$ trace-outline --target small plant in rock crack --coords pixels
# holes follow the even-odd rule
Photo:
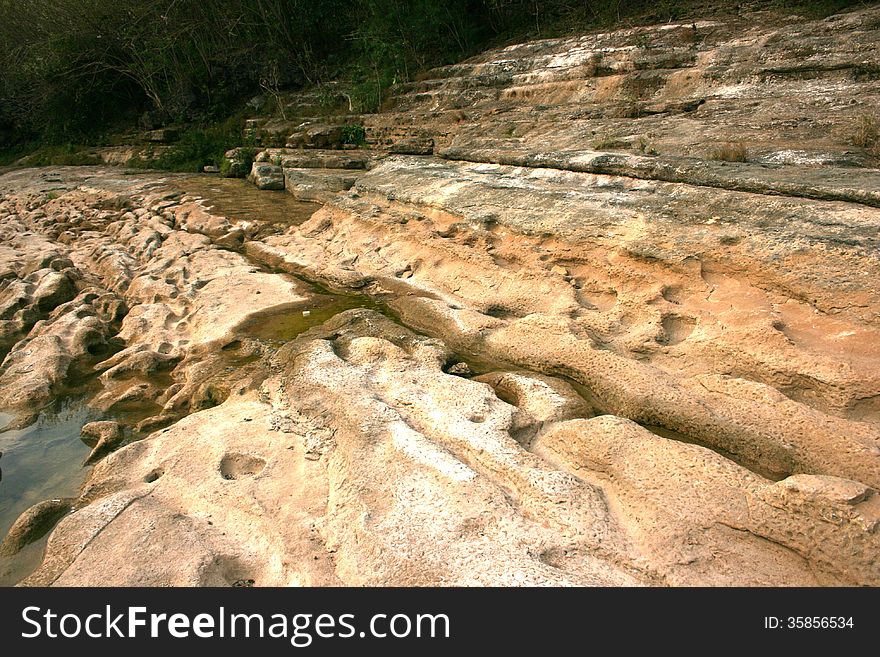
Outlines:
[[[880,156],[880,121],[875,114],[861,114],[856,120],[849,138],[850,143],[855,146],[867,149],[874,155]]]
[[[730,162],[749,162],[749,151],[743,142],[728,142],[714,149],[710,154],[711,159],[716,160]]]
[[[650,140],[645,136],[639,136],[637,140],[635,141],[634,146],[640,153],[647,155],[658,155],[658,151],[652,146]]]
[[[630,145],[624,140],[612,135],[602,135],[593,140],[591,143],[592,148],[599,151],[626,148]]]

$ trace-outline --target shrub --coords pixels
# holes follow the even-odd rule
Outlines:
[[[138,158],[128,163],[132,167],[199,173],[207,165],[216,166],[223,170],[226,152],[240,144],[242,140],[242,117],[233,117],[221,123],[210,124],[184,131],[177,142],[173,144],[157,157],[144,159]]]
[[[367,77],[362,73],[358,73],[354,82],[351,87],[351,91],[349,96],[352,109],[358,113],[374,113],[381,108],[383,88],[390,84],[390,80],[379,77],[375,79],[371,79]]]
[[[237,149],[233,160],[223,157],[219,166],[220,172],[223,176],[234,177],[246,177],[250,172],[257,153],[257,149],[252,147],[241,147]]]
[[[342,127],[341,142],[345,144],[360,146],[366,144],[366,133],[363,125],[346,125]]]

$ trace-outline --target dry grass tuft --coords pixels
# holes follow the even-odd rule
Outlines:
[[[749,153],[747,148],[743,142],[729,142],[718,147],[712,151],[710,155],[711,159],[729,162],[745,162],[749,161]]]
[[[873,154],[880,156],[880,122],[875,115],[863,114],[857,118],[851,134],[849,141],[855,146],[868,149]]]

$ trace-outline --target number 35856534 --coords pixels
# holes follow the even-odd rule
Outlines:
[[[778,617],[776,616],[766,616],[764,619],[764,627],[767,629],[852,629],[854,625],[853,617],[799,616]]]

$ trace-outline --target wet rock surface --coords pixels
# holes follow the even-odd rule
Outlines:
[[[26,510],[13,525],[0,545],[0,556],[12,556],[18,552],[27,545],[39,539],[52,529],[56,522],[71,510],[73,500],[65,499],[56,499],[41,502]]]
[[[83,426],[95,464],[76,500],[24,514],[7,541],[14,545],[54,524],[42,563],[22,584],[33,585],[600,585],[880,585],[880,531],[880,264],[877,259],[880,180],[871,152],[850,145],[841,131],[877,96],[878,9],[869,9],[821,20],[707,21],[521,44],[434,72],[434,77],[398,88],[393,111],[368,118],[369,136],[382,151],[331,151],[341,137],[329,123],[298,129],[287,148],[262,151],[254,164],[292,193],[269,196],[323,203],[308,219],[287,222],[227,214],[175,176],[123,175],[109,168],[30,169],[0,175],[0,405],[19,425],[87,374],[99,386],[88,402],[98,409],[147,408],[134,425],[103,420]],[[715,159],[709,145],[748,139],[748,162]]]

